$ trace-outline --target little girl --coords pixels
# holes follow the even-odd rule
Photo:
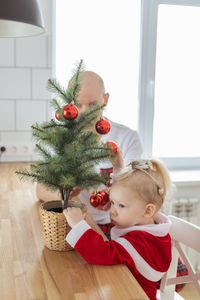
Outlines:
[[[113,184],[110,190],[110,203],[111,201],[110,214],[111,220],[114,225],[111,230],[111,241],[104,241],[101,235],[92,230],[85,220],[80,209],[76,208],[68,208],[63,212],[69,224],[72,228],[66,238],[67,242],[78,251],[83,258],[89,263],[103,265],[126,264],[150,299],[156,300],[156,284],[168,269],[171,261],[171,239],[169,234],[170,222],[166,216],[158,212],[162,205],[166,192],[170,185],[170,180],[167,171],[159,161],[151,159],[147,160],[134,161],[117,173],[114,176]]]

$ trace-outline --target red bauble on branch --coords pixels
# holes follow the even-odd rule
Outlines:
[[[68,120],[72,120],[76,118],[78,115],[78,109],[75,105],[71,104],[67,104],[69,105],[64,106],[62,110],[63,117]]]
[[[93,207],[104,206],[109,200],[109,194],[107,192],[103,191],[98,191],[100,192],[93,192],[93,193],[90,198],[90,203]]]
[[[98,207],[100,204],[102,199],[100,195],[97,193],[93,193],[90,198],[90,204],[94,207]]]
[[[113,153],[117,153],[117,146],[114,142],[110,141],[109,140],[106,144],[113,150]]]
[[[62,120],[60,118],[59,110],[58,109],[55,113],[55,116],[58,121]]]
[[[96,131],[100,134],[107,134],[110,130],[111,127],[109,122],[108,121],[104,119],[99,119],[101,120],[97,121],[96,125],[95,128],[96,126]]]
[[[101,199],[100,205],[104,206],[109,200],[109,194],[107,192],[103,191],[101,192],[99,192],[101,196],[102,200]]]

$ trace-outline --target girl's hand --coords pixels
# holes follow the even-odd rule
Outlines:
[[[123,155],[121,150],[118,146],[117,149],[116,153],[114,153],[114,158],[111,159],[111,162],[113,166],[113,172],[115,172],[123,168],[124,166]]]
[[[63,214],[64,214],[68,223],[70,227],[73,227],[74,226],[82,220],[84,219],[84,216],[80,208],[74,207],[70,207],[68,208],[63,210]]]

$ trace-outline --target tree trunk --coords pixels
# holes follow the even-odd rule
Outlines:
[[[65,190],[63,189],[61,194],[62,196],[62,201],[61,199],[62,203],[62,210],[66,209],[68,206],[68,201],[71,190]]]

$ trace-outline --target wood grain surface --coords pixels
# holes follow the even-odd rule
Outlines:
[[[109,300],[138,300],[149,299],[125,265],[109,266],[100,266],[87,264],[76,251],[62,252],[48,250],[44,245],[39,218],[38,209],[39,204],[34,195],[33,184],[29,182],[23,182],[19,180],[15,172],[20,167],[28,166],[28,163],[0,163],[0,300],[91,300],[102,299]],[[93,228],[98,229],[94,223]]]

